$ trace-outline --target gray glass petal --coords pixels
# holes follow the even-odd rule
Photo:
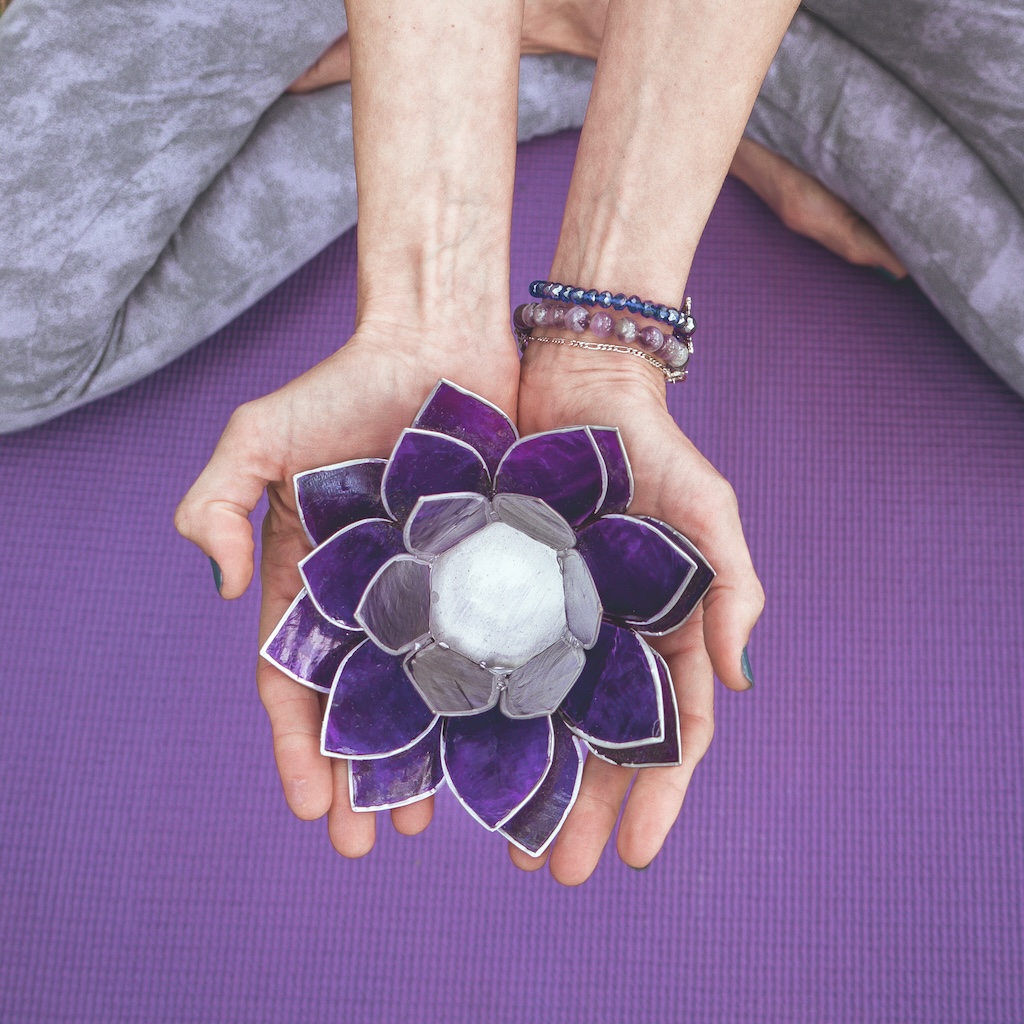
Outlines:
[[[506,688],[501,696],[501,709],[509,718],[529,718],[554,713],[582,672],[585,664],[585,654],[579,646],[567,638],[563,637],[507,676]]]
[[[488,521],[488,501],[483,495],[476,493],[461,493],[420,497],[404,528],[404,537],[406,548],[413,553],[427,556],[440,554],[461,540],[485,526]]]
[[[399,554],[384,565],[368,586],[355,612],[355,619],[379,647],[395,655],[403,653],[429,633],[430,567],[412,556]]]
[[[540,542],[558,550],[575,546],[576,540],[574,532],[566,520],[542,499],[526,495],[510,494],[497,494],[491,501],[499,520]]]
[[[567,627],[586,650],[592,648],[597,641],[602,617],[602,607],[596,586],[585,561],[576,550],[565,552],[561,557]]]
[[[473,715],[498,703],[498,678],[491,672],[441,644],[431,644],[406,659],[405,670],[428,706],[437,714],[449,716]]]

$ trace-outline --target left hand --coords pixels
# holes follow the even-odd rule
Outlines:
[[[617,843],[619,855],[630,867],[645,868],[657,854],[678,815],[694,769],[712,742],[714,674],[733,691],[750,688],[740,662],[750,634],[764,606],[764,596],[744,539],[734,490],[680,431],[667,410],[661,374],[651,366],[618,353],[581,352],[535,343],[524,355],[519,395],[519,424],[522,435],[577,424],[619,426],[634,474],[635,494],[629,513],[652,515],[678,528],[706,557],[718,574],[702,606],[682,628],[652,643],[669,662],[680,712],[683,764],[677,767],[648,768],[638,772],[588,756],[578,799],[550,852],[550,871],[561,884],[578,885],[592,874],[625,802]],[[535,870],[544,863],[509,847],[513,861],[524,870]]]

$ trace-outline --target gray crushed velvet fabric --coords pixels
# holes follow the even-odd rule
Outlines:
[[[0,433],[27,428],[132,383],[163,366],[223,326],[356,222],[349,86],[341,85],[301,97],[281,93],[345,28],[341,0],[299,0],[262,6],[257,20],[248,4],[191,0],[155,3],[136,0],[17,0],[0,20],[0,93],[6,101],[0,134]],[[528,138],[581,124],[589,97],[592,63],[565,57],[524,58],[519,137]]]
[[[0,21],[0,155],[0,432],[23,429],[120,388],[164,365],[222,326],[355,222],[349,87],[340,85],[303,98],[280,93],[345,27],[341,0],[303,0],[262,6],[257,20],[248,4],[134,0],[17,0]],[[918,0],[900,5],[816,1],[817,17],[801,11],[766,82],[747,131],[817,176],[877,225],[945,315],[1004,378],[1024,394],[1022,159],[1020,82],[1024,16],[1018,7],[958,0]],[[564,56],[523,59],[519,134],[521,139],[582,124],[593,65]]]
[[[847,201],[881,232],[934,304],[998,375],[1024,396],[1024,5],[986,0],[902,0],[898,5],[880,0],[810,0],[815,14],[802,10],[793,23],[768,74],[747,128],[747,134],[802,167]]]

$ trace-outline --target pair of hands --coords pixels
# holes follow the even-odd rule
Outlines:
[[[702,607],[681,630],[654,643],[669,662],[680,708],[684,764],[678,767],[645,769],[633,784],[635,771],[588,758],[578,799],[548,857],[534,859],[510,847],[513,862],[530,871],[549,861],[553,876],[563,884],[579,884],[593,872],[625,803],[617,841],[619,856],[632,867],[644,867],[655,857],[679,812],[692,774],[713,737],[713,674],[734,690],[748,689],[740,657],[763,606],[763,593],[750,561],[732,489],[679,431],[667,410],[660,374],[651,366],[616,354],[568,351],[552,346],[532,345],[520,365],[510,336],[454,344],[450,336],[433,338],[398,324],[363,321],[342,349],[278,391],[240,407],[232,417],[210,461],[179,506],[174,520],[179,531],[218,563],[223,573],[222,597],[238,598],[252,581],[254,542],[249,518],[265,487],[270,502],[262,533],[260,645],[302,587],[296,564],[310,550],[296,512],[292,479],[297,472],[350,459],[387,456],[439,377],[446,377],[494,402],[514,418],[523,434],[584,423],[620,426],[635,475],[634,513],[654,515],[681,529],[705,553],[718,575]],[[330,839],[339,853],[351,858],[368,854],[375,841],[375,815],[354,812],[349,804],[346,762],[321,756],[319,745],[324,699],[260,660],[256,682],[272,726],[275,757],[288,805],[300,819],[327,817]],[[433,797],[390,812],[395,829],[410,836],[426,828],[432,817]]]

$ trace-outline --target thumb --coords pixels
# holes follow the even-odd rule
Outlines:
[[[239,407],[232,416],[207,465],[179,504],[173,521],[178,532],[202,550],[214,564],[214,574],[221,596],[227,599],[237,598],[245,592],[252,578],[254,543],[252,528],[248,518],[258,502],[267,483],[280,475],[280,470],[270,465],[262,452],[253,404]]]

